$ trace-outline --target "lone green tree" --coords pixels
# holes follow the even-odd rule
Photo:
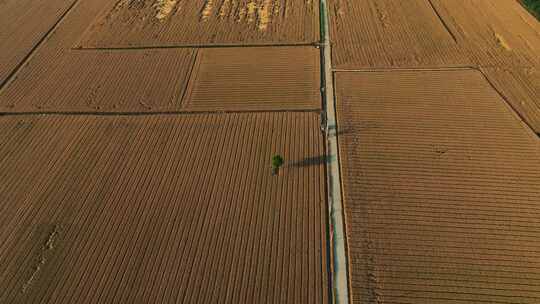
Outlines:
[[[284,161],[282,156],[278,154],[277,154],[273,156],[271,161],[272,169],[272,175],[278,175],[279,171],[279,168],[283,165]]]

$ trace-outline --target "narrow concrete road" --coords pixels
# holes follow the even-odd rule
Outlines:
[[[326,0],[321,0],[321,39],[323,42],[322,59],[324,72],[322,74],[324,85],[324,105],[326,126],[325,127],[327,143],[326,151],[328,159],[327,164],[327,180],[330,223],[331,227],[330,231],[332,255],[333,259],[332,264],[332,286],[333,302],[339,304],[349,303],[348,267],[346,249],[346,238],[343,202],[342,204],[339,154],[337,138],[337,126],[335,112],[336,107],[334,94],[332,64],[331,61],[331,48],[328,25],[329,25],[327,4]]]

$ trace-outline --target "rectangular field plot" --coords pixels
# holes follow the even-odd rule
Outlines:
[[[188,1],[166,0],[118,0],[112,9],[104,11],[87,30],[80,44],[84,48],[166,46],[228,44],[287,44],[310,43],[319,41],[319,1],[255,0],[196,0]]]
[[[40,47],[9,83],[4,86],[0,92],[0,112],[154,112],[178,110],[195,57],[195,50],[187,49],[132,50],[125,51],[83,50],[71,49],[98,13],[111,7],[111,2],[107,0],[80,1],[70,12],[50,37]]]
[[[208,48],[199,50],[196,63],[193,70],[183,107],[185,111],[227,111],[290,110],[321,109],[320,80],[320,65],[319,50],[313,47],[256,47],[254,48]]]
[[[180,110],[182,97],[195,56],[195,51],[187,49],[175,49],[173,50],[136,50],[127,52],[109,51],[95,51],[85,52],[69,51],[51,61],[44,57],[35,58],[31,67],[26,67],[10,85],[0,92],[0,111],[5,112],[152,112]]]
[[[471,61],[480,66],[527,67],[540,64],[540,23],[523,8],[519,1],[507,0],[492,1],[488,0],[431,0],[447,26],[455,36],[459,44],[466,52]]]
[[[358,303],[540,303],[540,142],[490,86],[480,72],[469,70],[438,71],[346,72],[336,74],[338,113],[338,127],[350,264],[353,301]]]
[[[37,116],[5,116],[0,119],[0,250],[0,303],[326,303],[328,299],[323,141],[319,129],[319,117],[314,113],[258,113],[260,114],[113,116],[59,115]],[[285,164],[278,176],[271,176],[270,159],[275,152],[284,156]]]
[[[68,9],[75,0],[50,0],[46,1],[24,0],[6,0],[0,2],[0,84],[2,84],[13,71],[42,39]]]
[[[385,67],[400,66],[438,66],[459,65],[468,61],[460,52],[452,35],[445,26],[428,0],[411,0],[405,1],[383,0],[335,0],[330,5],[330,32],[333,42],[333,63],[336,68]]]
[[[346,69],[373,67],[410,67],[489,66],[527,67],[537,65],[540,61],[540,24],[515,0],[412,0],[408,1],[376,0],[355,1],[351,0],[337,0],[330,5],[331,35],[333,42],[333,62],[335,67]]]

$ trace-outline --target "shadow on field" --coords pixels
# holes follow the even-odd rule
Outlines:
[[[323,165],[329,163],[332,159],[328,157],[323,155],[321,156],[311,157],[295,162],[290,163],[287,167],[303,167],[314,166]]]
[[[332,125],[328,126],[328,135],[331,137],[338,135],[344,135],[354,133],[354,130],[351,128],[341,128],[337,129],[335,125]]]

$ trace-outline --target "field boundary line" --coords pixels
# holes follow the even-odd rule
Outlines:
[[[84,51],[88,52],[93,51],[134,51],[141,50],[164,49],[176,49],[195,48],[199,49],[212,48],[237,48],[272,47],[295,47],[318,46],[319,42],[301,43],[277,43],[255,44],[190,44],[174,45],[152,46],[145,46],[123,47],[75,47],[70,49],[73,51]]]
[[[107,112],[93,111],[80,112],[76,111],[45,111],[13,112],[0,112],[0,117],[2,116],[47,115],[76,115],[85,116],[83,115],[92,116],[139,116],[162,115],[182,115],[215,114],[217,115],[222,114],[234,114],[267,113],[285,113],[289,112],[296,113],[321,113],[322,109],[300,109],[272,110],[256,109],[254,110],[235,110],[213,111],[155,111],[153,112],[129,111]]]
[[[326,0],[321,0],[321,31],[323,46],[321,52],[323,65],[321,71],[321,75],[324,81],[323,98],[324,119],[325,123],[324,128],[326,140],[327,166],[327,187],[328,207],[330,226],[330,246],[331,250],[330,254],[332,258],[330,266],[331,274],[330,280],[332,299],[333,303],[338,304],[351,303],[349,288],[350,284],[348,258],[348,251],[346,234],[345,211],[343,204],[338,139],[336,112],[336,102],[334,92],[334,75],[332,70],[331,53],[331,47],[329,33],[329,24],[328,9]]]
[[[432,1],[433,0],[428,0],[429,3],[432,9],[437,16],[442,25],[444,26],[446,30],[452,38],[455,44],[459,43],[458,42],[456,37],[452,31],[450,29],[448,25],[444,20],[441,15],[436,8]]]
[[[465,70],[478,70],[478,67],[466,65],[462,66],[458,66],[438,67],[386,67],[358,69],[332,69],[333,72],[340,72],[338,73],[347,72],[382,72],[405,71],[442,71]]]
[[[73,2],[58,19],[53,25],[39,40],[30,50],[25,56],[10,73],[3,82],[0,83],[0,92],[12,82],[15,77],[19,72],[24,65],[32,58],[35,53],[41,46],[45,41],[49,39],[54,32],[60,25],[65,18],[81,0],[74,0]]]
[[[529,130],[536,138],[540,137],[540,132],[537,133],[534,128],[525,118],[512,104],[508,99],[494,84],[484,72],[481,68],[476,69],[481,73],[482,76],[493,90],[499,95],[506,105],[511,112],[513,112],[516,118],[521,121],[526,128],[525,129]]]
[[[194,52],[195,52],[187,78],[186,84],[184,86],[184,90],[181,97],[180,98],[180,107],[182,107],[186,105],[184,103],[187,95],[188,97],[191,89],[192,82],[192,78],[194,77],[194,70],[199,67],[197,67],[198,61],[200,60],[201,54],[200,49],[196,48]]]

